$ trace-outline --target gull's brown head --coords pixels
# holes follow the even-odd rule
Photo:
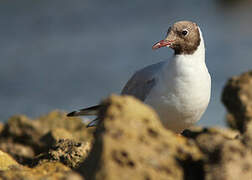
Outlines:
[[[177,54],[193,54],[197,49],[200,44],[200,34],[199,29],[196,23],[189,21],[179,21],[174,24],[169,28],[165,39],[160,41],[153,45],[152,49],[157,49],[163,47],[169,47],[173,49],[176,55]]]

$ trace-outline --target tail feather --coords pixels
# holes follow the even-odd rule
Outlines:
[[[81,109],[77,111],[69,112],[71,113],[67,114],[68,117],[81,116],[87,116],[94,115],[98,115],[98,113],[101,107],[101,105],[98,105],[90,107],[82,109]]]
[[[86,126],[87,128],[97,126],[98,122],[99,124],[99,119],[97,118],[93,120]]]

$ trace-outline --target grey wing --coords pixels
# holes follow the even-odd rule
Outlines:
[[[131,95],[141,100],[142,101],[144,101],[147,96],[153,87],[154,87],[158,80],[156,76],[157,72],[161,69],[165,62],[158,62],[160,63],[153,64],[146,67],[136,72],[130,79],[126,84],[123,89],[121,93],[123,95]]]

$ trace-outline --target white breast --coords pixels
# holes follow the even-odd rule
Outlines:
[[[180,132],[186,128],[189,127],[199,120],[205,111],[208,105],[210,99],[211,87],[211,79],[206,66],[205,61],[205,54],[204,41],[201,35],[201,42],[197,50],[191,55],[179,55],[175,56],[168,62],[164,65],[162,69],[157,75],[158,82],[154,88],[151,91],[145,100],[145,103],[150,105],[156,110],[159,115],[161,120],[166,127],[176,132]]]

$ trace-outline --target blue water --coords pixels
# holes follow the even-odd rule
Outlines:
[[[69,111],[97,103],[111,93],[119,93],[124,84],[136,70],[150,64],[169,58],[173,54],[170,49],[164,48],[153,52],[150,47],[157,41],[163,38],[169,26],[177,20],[193,20],[199,24],[203,33],[206,45],[206,61],[212,77],[212,99],[207,111],[199,124],[204,125],[225,125],[225,109],[220,101],[222,88],[229,77],[239,74],[252,68],[252,19],[251,3],[243,3],[236,6],[227,6],[220,4],[221,0],[198,0],[184,1],[180,0],[174,1],[163,0],[149,1],[144,0],[128,1],[102,0],[104,1],[80,0],[71,1],[63,0],[42,0],[38,1],[28,0],[0,1],[0,118],[3,122],[10,116],[16,114],[25,114],[32,117],[38,116],[55,109]]]

